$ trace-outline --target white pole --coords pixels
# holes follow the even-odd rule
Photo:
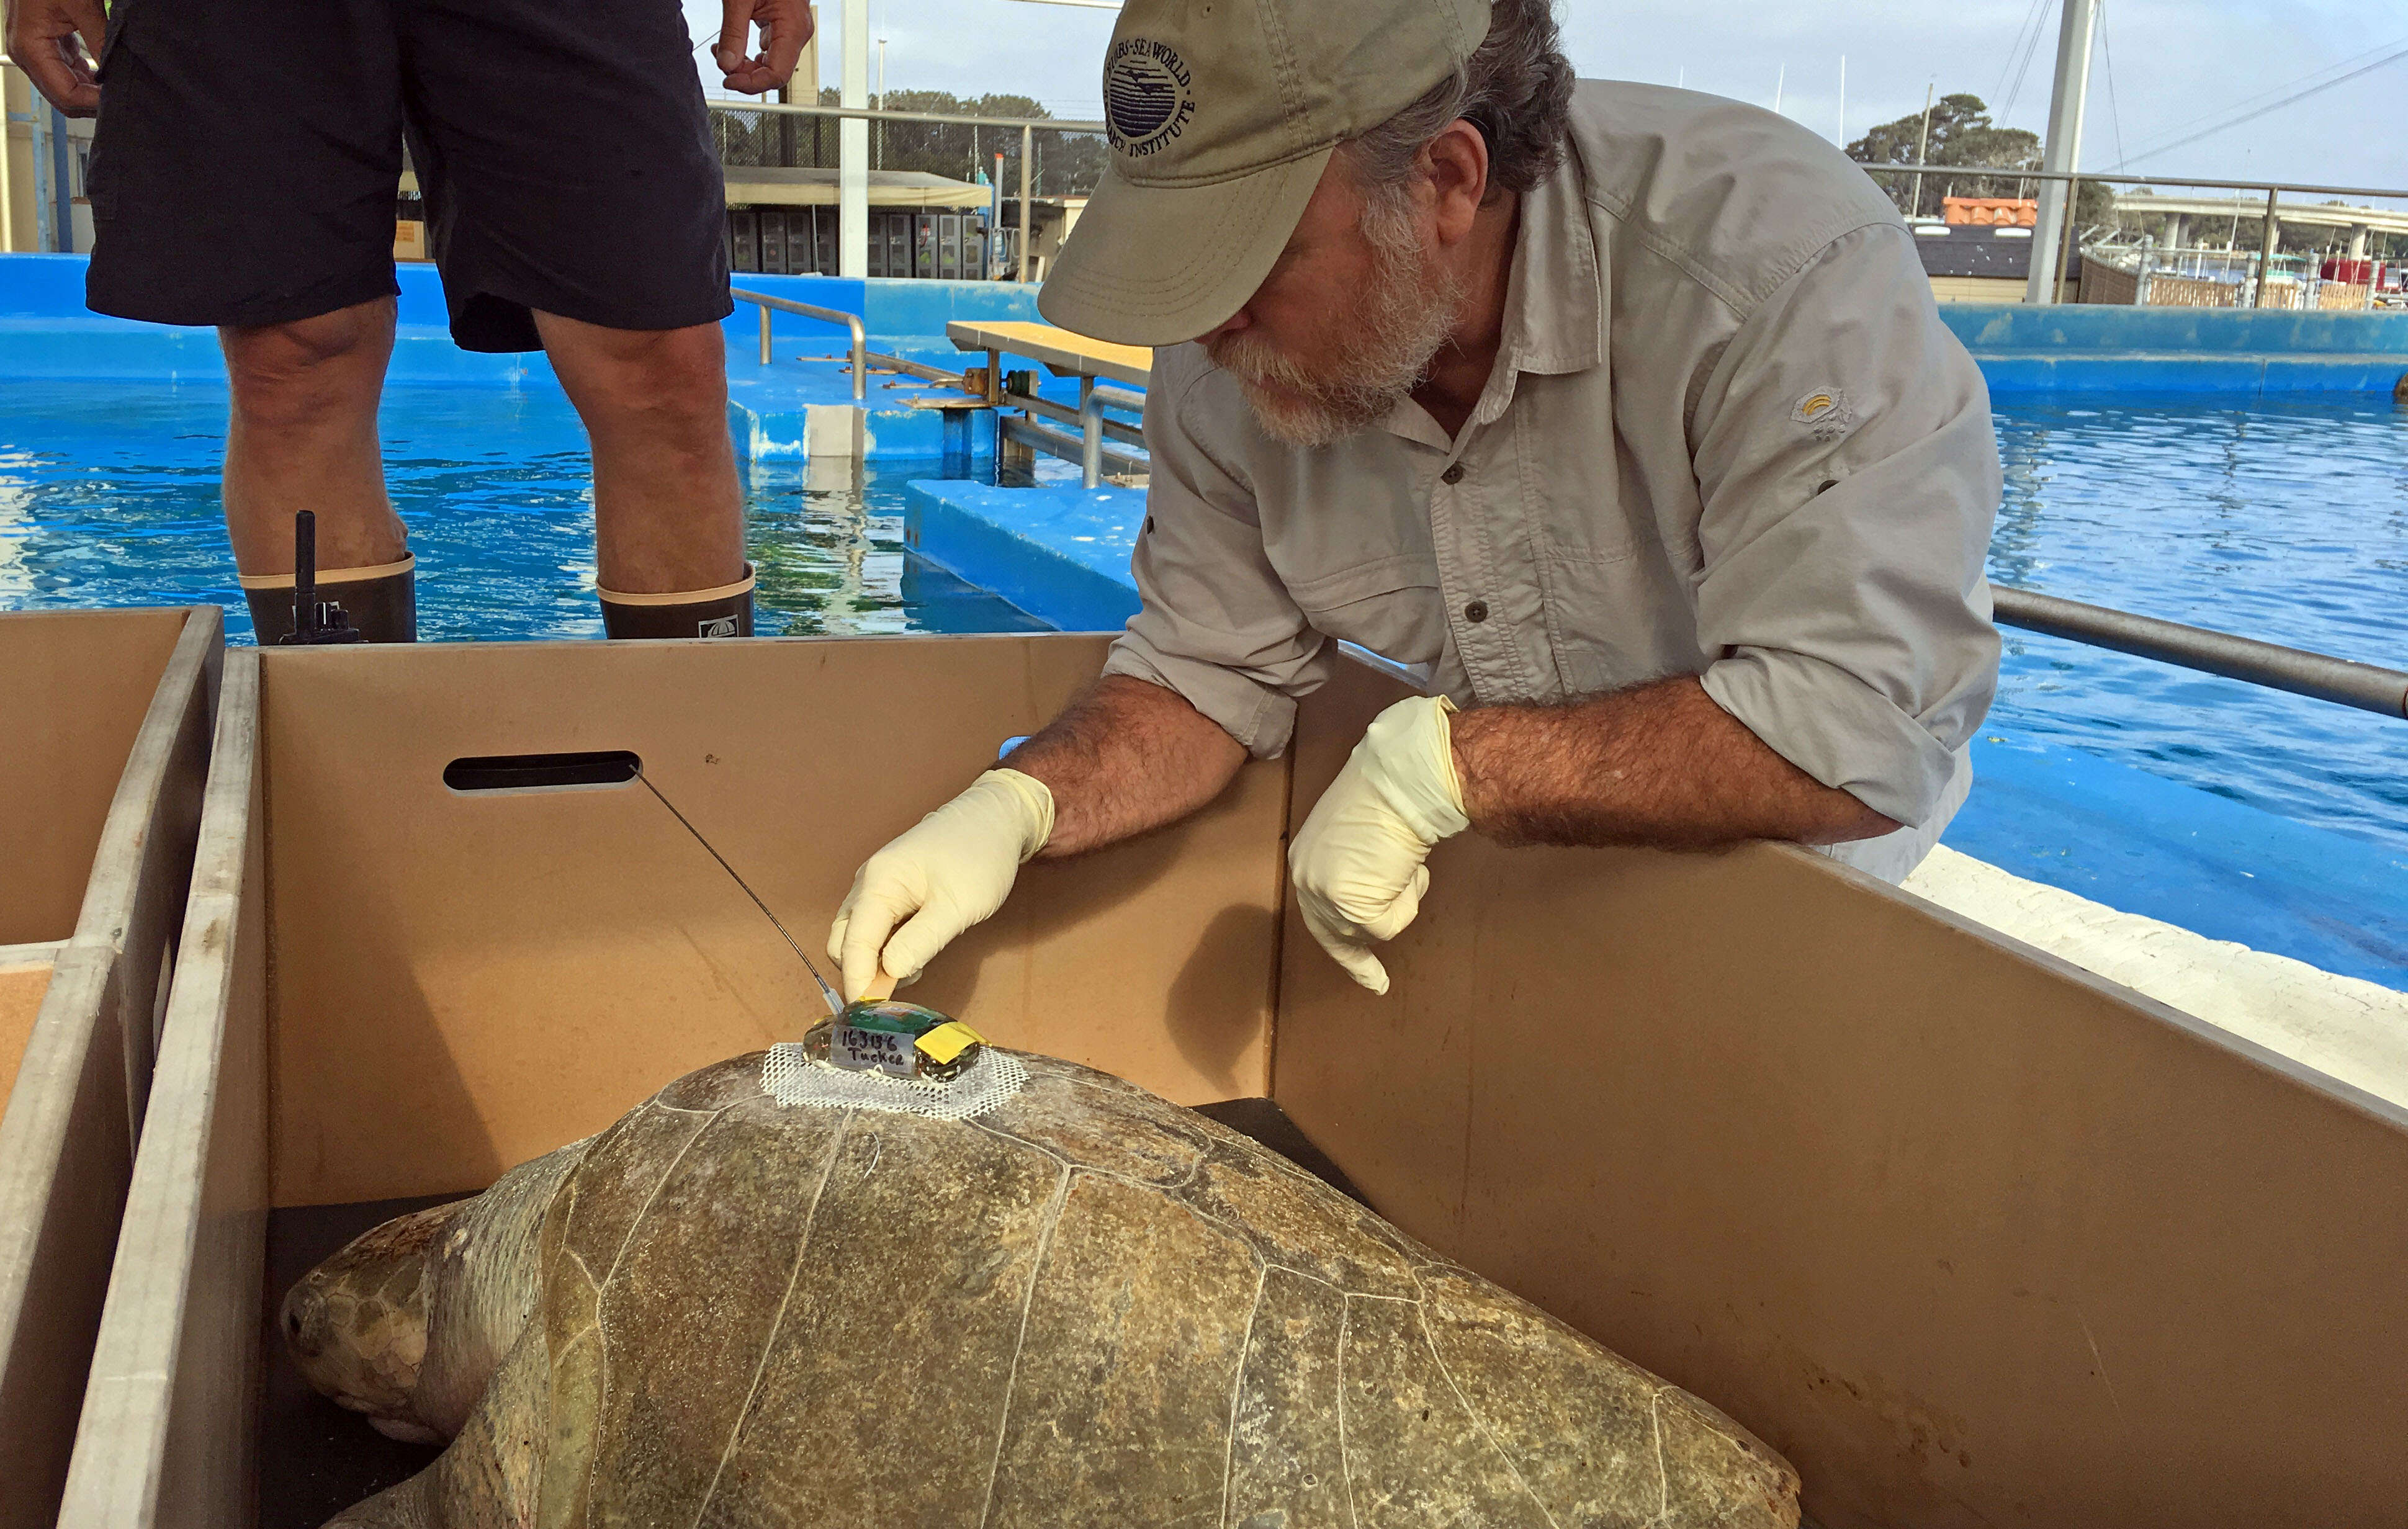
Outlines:
[[[1024,283],[1031,279],[1033,234],[1032,212],[1033,203],[1032,189],[1033,128],[1024,125],[1022,135],[1022,150],[1020,160],[1020,234],[1017,279]]]
[[[1842,54],[1840,58],[1839,78],[1839,146],[1844,150],[1847,141],[1845,136],[1846,93],[1846,57]]]
[[[33,163],[36,208],[35,250],[45,252],[63,252],[64,246],[56,236],[54,158],[50,141],[55,135],[54,111],[46,99],[35,93],[29,97],[31,121],[29,131]]]
[[[2098,0],[2064,0],[2057,60],[2042,168],[2055,172],[2072,172],[2078,165]],[[2072,209],[2068,206],[2069,181],[2050,180],[2040,183],[2038,218],[2031,240],[2032,257],[2026,301],[2037,305],[2055,301],[2060,247]]]
[[[867,171],[869,141],[867,121],[847,117],[839,121],[839,275],[853,279],[867,277],[868,261]],[[868,44],[867,0],[842,0],[841,106],[858,110],[867,107]]]
[[[9,124],[10,69],[0,65],[0,253],[11,251],[15,249],[13,205],[14,194],[11,175],[13,164],[13,131]]]
[[[1928,83],[1926,107],[1924,110],[1916,157],[1916,164],[1928,163],[1930,119],[1937,79]],[[1913,179],[1913,210],[1911,216],[1919,218],[1924,177],[1919,170]]]
[[[1781,113],[1785,86],[1785,62],[1781,65],[1777,79],[1775,99],[1771,107],[1776,115]]]

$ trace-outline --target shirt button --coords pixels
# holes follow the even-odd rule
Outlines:
[[[1464,616],[1467,622],[1476,624],[1485,622],[1489,613],[1485,601],[1475,600],[1467,605],[1464,610]]]
[[[1459,462],[1449,465],[1440,476],[1441,481],[1450,486],[1459,483],[1466,475],[1466,469]]]

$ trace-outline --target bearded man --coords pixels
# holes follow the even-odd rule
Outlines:
[[[882,967],[904,979],[1002,902],[1025,859],[1076,854],[1171,822],[1213,799],[1247,755],[1276,756],[1342,638],[1426,673],[1430,692],[1379,717],[1290,848],[1291,879],[1312,933],[1361,984],[1386,990],[1371,943],[1395,936],[1417,912],[1432,847],[1467,828],[1508,843],[1708,847],[1752,837],[1795,840],[1894,881],[1925,856],[1971,784],[1965,749],[1994,694],[2000,649],[1982,568],[2002,481],[1983,379],[1940,320],[1908,229],[1869,179],[1821,140],[1771,113],[1684,91],[1571,79],[1547,0],[1129,0],[1104,76],[1114,157],[1039,303],[1065,328],[1156,350],[1145,417],[1152,480],[1133,570],[1143,600],[1095,687],[997,768],[865,864],[829,941],[853,993]]]

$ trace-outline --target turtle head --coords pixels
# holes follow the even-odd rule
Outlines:
[[[294,1364],[313,1388],[348,1409],[361,1413],[382,1434],[413,1442],[438,1442],[445,1436],[420,1412],[421,1379],[428,1350],[430,1304],[446,1232],[465,1200],[396,1218],[367,1232],[312,1270],[287,1293],[280,1314],[281,1334]]]

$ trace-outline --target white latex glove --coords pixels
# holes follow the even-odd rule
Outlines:
[[[1290,875],[1307,927],[1323,948],[1360,984],[1377,994],[1386,993],[1390,979],[1369,944],[1393,938],[1413,921],[1429,879],[1424,861],[1439,842],[1469,827],[1453,760],[1449,718],[1457,708],[1443,696],[1412,698],[1391,707],[1375,719],[1290,846]]]
[[[933,958],[962,932],[997,912],[1015,882],[1017,868],[1043,849],[1054,830],[1054,807],[1050,791],[1041,781],[1013,769],[988,770],[968,790],[876,852],[861,867],[830,931],[827,954],[841,966],[840,985],[847,1001],[858,998],[882,967],[903,983],[914,980]]]

